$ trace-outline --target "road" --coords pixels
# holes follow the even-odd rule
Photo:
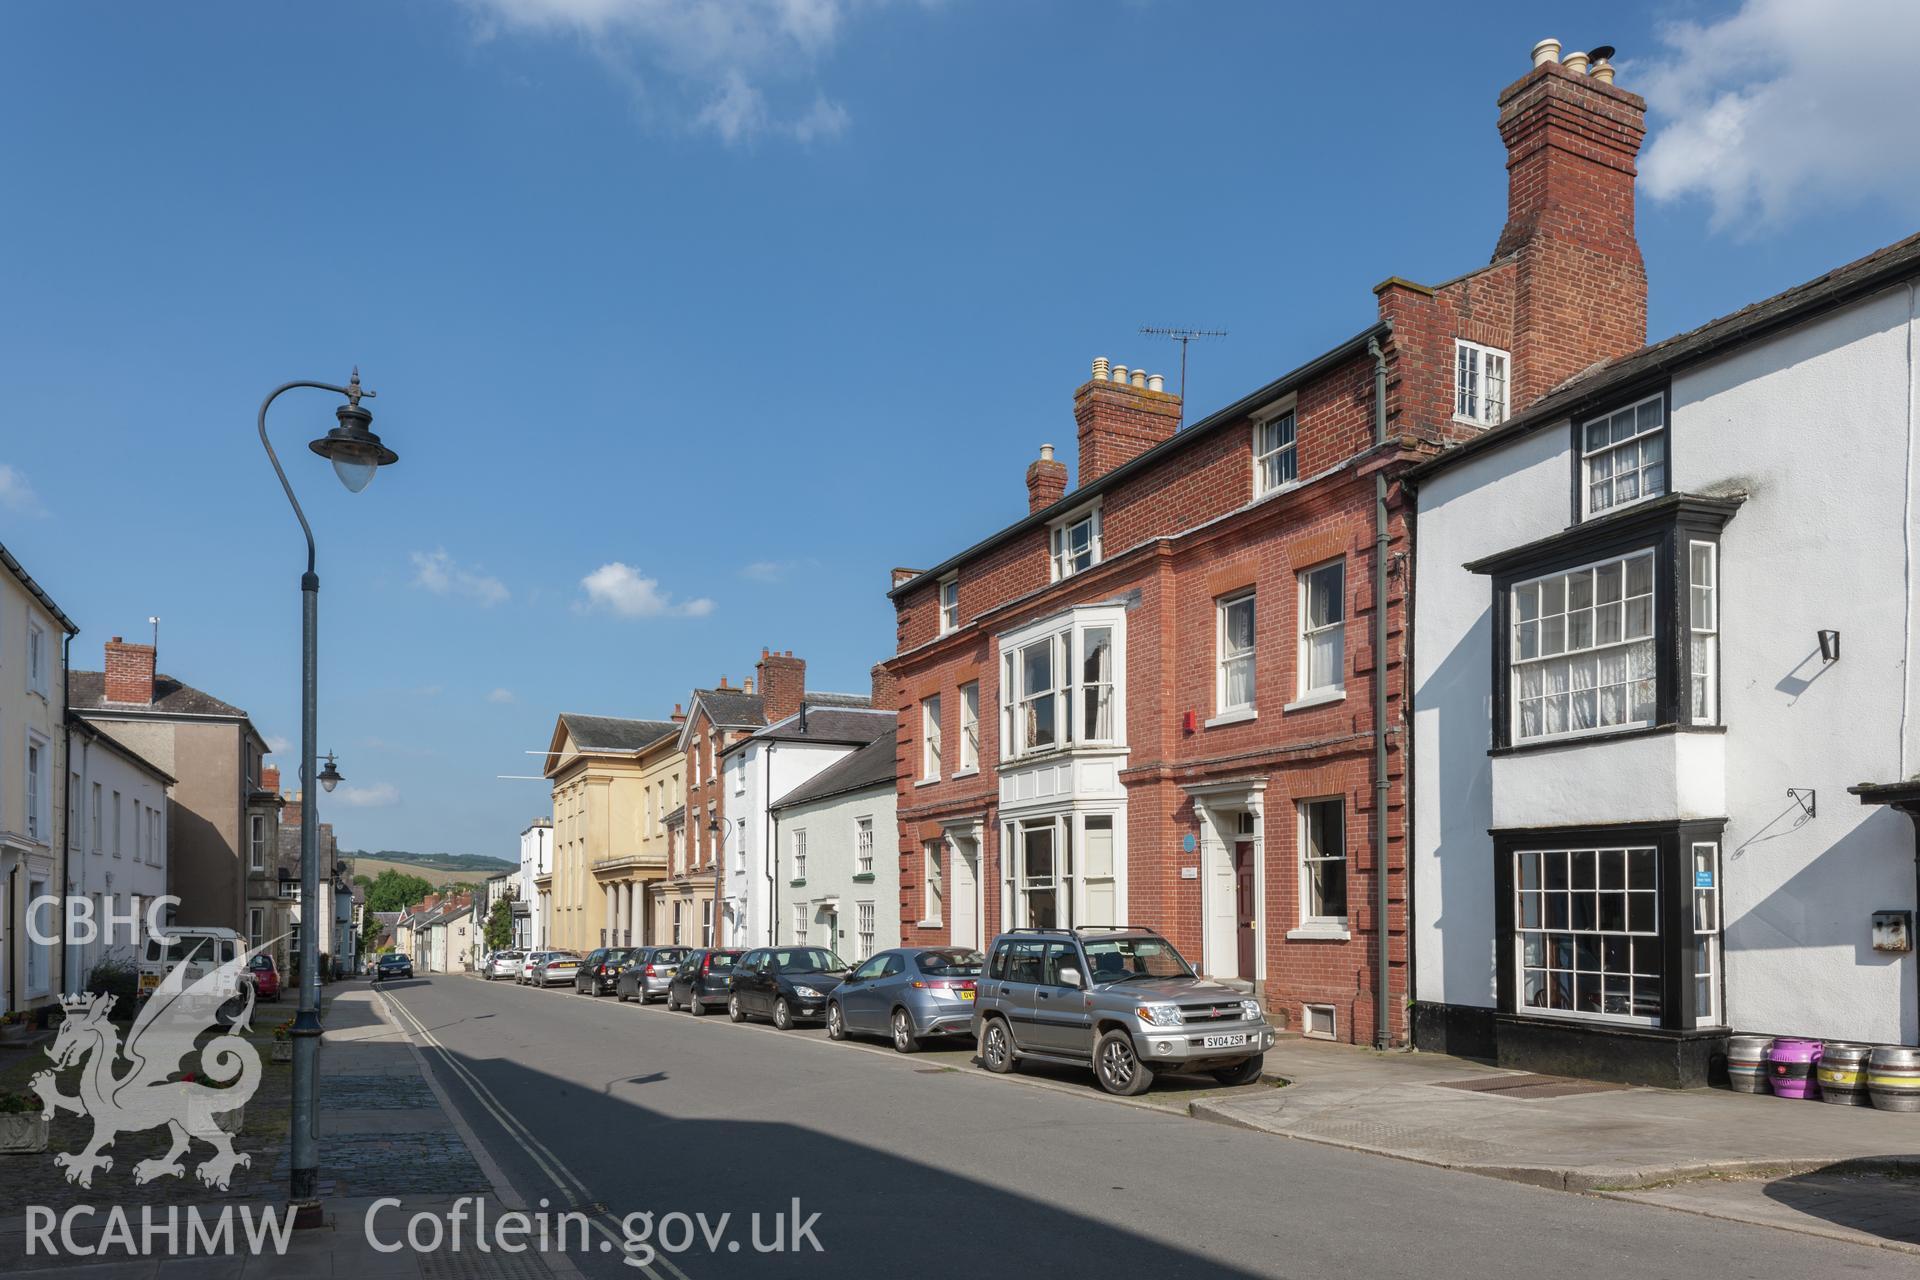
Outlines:
[[[622,1216],[649,1211],[665,1231],[667,1214],[731,1214],[725,1238],[652,1260],[644,1273],[667,1280],[725,1277],[1323,1276],[1522,1277],[1562,1276],[1911,1277],[1912,1257],[1643,1206],[1540,1189],[1208,1124],[1169,1108],[1118,1104],[1066,1072],[1033,1083],[952,1068],[937,1057],[896,1055],[877,1041],[863,1049],[725,1019],[439,975],[381,987],[402,1022],[424,1042],[430,1068],[485,1149],[528,1203],[589,1209],[602,1227],[573,1259],[589,1277],[643,1275],[611,1250]],[[797,1199],[823,1252],[756,1253],[748,1223],[757,1212],[762,1245]]]

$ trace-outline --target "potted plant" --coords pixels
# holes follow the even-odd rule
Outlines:
[[[290,1018],[274,1027],[271,1059],[272,1063],[291,1063],[293,1054],[290,1036],[293,1020]]]
[[[32,1093],[0,1091],[0,1153],[36,1153],[46,1151],[48,1144],[49,1124],[40,1099]]]

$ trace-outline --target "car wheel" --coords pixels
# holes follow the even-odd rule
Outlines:
[[[979,1056],[983,1066],[992,1073],[1008,1074],[1015,1068],[1015,1058],[1009,1031],[1003,1018],[993,1017],[986,1020],[980,1036]]]
[[[828,1038],[835,1041],[845,1041],[848,1037],[842,1011],[838,1003],[829,1003],[826,1021],[826,1027]]]
[[[666,996],[666,1006],[669,1011],[677,1011],[679,1007],[676,995],[670,986]]]
[[[1097,1044],[1095,1067],[1098,1082],[1105,1091],[1120,1096],[1134,1096],[1145,1092],[1153,1082],[1153,1073],[1137,1056],[1130,1035],[1121,1030],[1112,1030],[1103,1035]]]
[[[896,1051],[903,1054],[915,1053],[920,1048],[910,1014],[903,1008],[894,1010],[891,1023],[893,1045]]]
[[[689,994],[688,1007],[691,1014],[696,1017],[703,1016],[707,1012],[705,1007],[697,995]]]
[[[1253,1083],[1260,1079],[1263,1070],[1264,1054],[1257,1054],[1233,1066],[1216,1070],[1211,1073],[1220,1084],[1227,1086],[1239,1086]]]
[[[628,1002],[629,998],[624,989],[616,988],[616,996],[617,1002],[622,1003]]]
[[[777,1000],[773,1012],[773,1021],[776,1028],[783,1031],[790,1030],[795,1026],[791,1010],[787,1000],[783,997]]]
[[[736,1023],[745,1022],[746,1014],[740,1003],[738,994],[730,995],[727,1008],[729,1019]]]

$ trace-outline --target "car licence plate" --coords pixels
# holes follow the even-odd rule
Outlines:
[[[1210,1049],[1216,1048],[1243,1047],[1248,1043],[1248,1035],[1243,1032],[1233,1034],[1211,1035],[1203,1037],[1203,1047]]]
[[[963,1001],[973,1001],[976,996],[976,990],[963,989],[957,992],[958,997]]]

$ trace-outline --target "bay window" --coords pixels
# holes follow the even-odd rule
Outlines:
[[[1718,650],[1717,545],[1711,542],[1689,541],[1690,702],[1692,719],[1698,723],[1713,723],[1717,716],[1717,666]]]
[[[1122,886],[1124,852],[1118,817],[1112,812],[1067,812],[1010,821],[1003,825],[1004,879],[1003,909],[1008,927],[1055,928],[1120,923],[1124,905]]]
[[[1655,717],[1654,555],[1648,551],[1515,585],[1511,602],[1516,741],[1578,733],[1598,729],[1651,725]]]
[[[1001,637],[1001,758],[1010,759],[1084,745],[1122,745],[1124,730],[1123,610],[1113,606],[1088,606]]]

